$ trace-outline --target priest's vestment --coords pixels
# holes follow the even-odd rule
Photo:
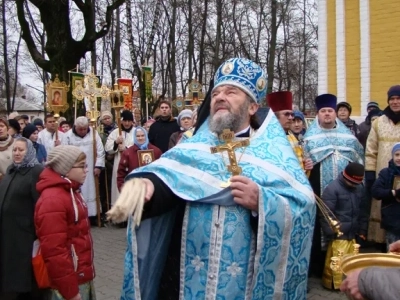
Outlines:
[[[315,217],[315,201],[312,190],[279,122],[271,110],[260,128],[251,135],[249,147],[236,149],[236,155],[243,170],[242,174],[257,183],[259,190],[258,227],[255,234],[250,225],[250,219],[254,213],[234,202],[229,188],[224,189],[219,185],[230,178],[222,153],[211,154],[210,147],[222,144],[215,135],[210,132],[206,121],[193,137],[185,140],[167,152],[158,160],[144,167],[135,170],[126,178],[143,177],[150,173],[154,174],[179,198],[187,202],[183,221],[180,265],[175,266],[180,269],[180,299],[306,299],[306,292],[310,251]],[[136,229],[130,219],[127,236],[128,244],[125,260],[124,281],[121,299],[142,299],[148,300],[157,299],[158,284],[168,246],[174,216],[173,211],[144,221]]]

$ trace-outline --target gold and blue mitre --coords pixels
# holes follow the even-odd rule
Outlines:
[[[222,64],[217,71],[214,78],[214,89],[219,86],[224,85],[230,85],[238,87],[249,95],[256,103],[260,103],[265,98],[267,90],[267,76],[261,67],[252,61],[244,58],[231,58]]]

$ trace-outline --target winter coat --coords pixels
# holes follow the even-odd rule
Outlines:
[[[395,300],[399,300],[400,290],[399,280],[400,276],[400,267],[391,268],[369,267],[365,268],[360,272],[358,280],[359,290],[365,299],[374,299]]]
[[[342,122],[351,132],[354,136],[358,137],[358,135],[360,132],[359,128],[356,122],[353,120],[349,118],[347,121],[342,121]]]
[[[69,299],[78,294],[79,290],[78,286],[94,279],[95,275],[93,261],[93,245],[88,217],[88,210],[78,190],[81,185],[76,182],[71,182],[47,167],[42,173],[37,184],[37,189],[41,194],[35,209],[35,220],[36,232],[40,242],[42,254],[47,268],[52,288],[58,290],[65,299]]]
[[[47,158],[47,154],[46,150],[44,146],[38,143],[34,142],[33,144],[36,151],[36,157],[39,162],[39,163],[44,164],[46,162]]]
[[[322,198],[324,202],[336,217],[340,223],[340,229],[343,235],[335,239],[348,240],[354,239],[356,234],[362,235],[366,235],[367,231],[368,222],[367,201],[364,186],[359,184],[355,187],[351,187],[347,185],[342,174],[340,174],[337,179],[331,182],[323,191]],[[321,215],[320,220],[322,229],[328,239],[334,238],[334,232],[328,224],[326,220]]]
[[[33,244],[36,238],[34,223],[34,213],[35,205],[40,195],[36,190],[36,186],[39,176],[43,169],[41,165],[17,169],[12,165],[7,169],[6,174],[0,184],[0,284],[1,282],[0,291],[5,292],[28,293],[35,289],[35,281],[32,268],[32,252]]]
[[[122,153],[118,168],[117,175],[117,182],[118,188],[120,191],[125,181],[125,177],[133,170],[139,167],[139,160],[137,151],[141,149],[136,145],[134,145],[129,148],[125,150]],[[160,149],[149,143],[148,145],[148,149],[152,149],[154,152],[154,160],[159,159],[162,154]]]
[[[173,133],[170,137],[168,149],[170,149],[177,145],[182,137],[182,136],[185,131],[176,131],[178,132]]]
[[[367,140],[370,130],[371,130],[371,122],[369,118],[367,117],[366,117],[365,121],[360,124],[359,127],[360,134],[357,136],[359,141],[362,145],[365,150],[366,146]]]
[[[12,157],[12,151],[15,140],[10,136],[8,136],[7,140],[3,141],[0,141],[0,182],[2,178],[6,173],[7,169],[12,163],[13,162]]]
[[[152,124],[149,130],[149,135],[148,133],[150,143],[159,148],[164,154],[168,150],[170,137],[173,133],[179,131],[180,129],[179,125],[178,125],[176,120],[172,116],[169,120],[164,120],[159,117],[156,122]]]
[[[393,162],[393,159],[389,163],[389,167],[382,169],[372,187],[371,192],[373,197],[378,200],[382,200],[381,209],[381,227],[388,231],[396,234],[400,234],[400,204],[392,194],[393,186],[394,176],[400,176],[400,167],[396,167]]]

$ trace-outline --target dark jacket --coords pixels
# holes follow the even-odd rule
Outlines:
[[[6,292],[28,293],[35,289],[35,282],[32,267],[32,253],[33,243],[36,238],[34,223],[34,213],[35,205],[39,197],[36,187],[36,183],[44,167],[40,165],[18,169],[11,165],[7,170],[6,174],[0,184],[0,284],[1,282],[0,291]]]
[[[388,300],[398,300],[400,295],[400,287],[399,283],[400,273],[400,268],[398,267],[393,268],[373,267],[364,268],[360,273],[358,280],[359,290],[362,295],[365,299]]]
[[[340,229],[343,233],[343,235],[334,239],[349,240],[354,239],[357,234],[366,235],[367,231],[368,222],[367,201],[364,187],[362,184],[355,187],[351,187],[347,185],[342,174],[340,174],[337,179],[331,182],[323,191],[322,198],[324,202],[336,217],[340,223]],[[334,238],[334,232],[322,216],[320,218],[322,230],[329,240]]]
[[[174,133],[170,136],[169,145],[169,149],[170,149],[177,145],[180,140],[182,136],[185,131],[178,131]]]
[[[36,157],[39,162],[39,163],[44,164],[46,162],[47,158],[47,152],[45,146],[40,144],[36,142],[33,142],[33,145],[36,151]]]
[[[175,132],[179,131],[180,129],[179,125],[178,125],[176,120],[172,116],[169,120],[164,120],[159,117],[156,122],[151,125],[149,131],[149,135],[148,133],[150,143],[159,148],[164,154],[168,149],[170,136]]]
[[[57,173],[47,168],[41,173],[37,188],[41,195],[36,206],[35,215],[35,222],[36,230],[41,246],[42,255],[45,261],[52,288],[58,290],[65,299],[70,299],[79,293],[79,285],[86,283],[94,279],[93,250],[93,245],[88,217],[88,212],[86,204],[78,191],[80,185],[76,182],[71,183]],[[76,265],[72,258],[76,255]]]
[[[359,141],[365,150],[368,136],[371,129],[371,120],[366,117],[365,121],[360,124],[359,127],[360,134],[357,136]]]
[[[347,121],[342,121],[343,124],[351,131],[354,136],[358,137],[358,135],[360,132],[359,128],[356,122],[353,120],[349,118]]]
[[[382,200],[381,211],[381,227],[388,231],[396,234],[400,234],[400,204],[393,195],[392,193],[394,177],[396,176],[400,176],[400,167],[396,167],[393,162],[393,159],[389,163],[389,167],[382,169],[379,174],[371,189],[372,197],[378,200]]]

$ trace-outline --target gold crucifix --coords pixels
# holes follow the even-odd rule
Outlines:
[[[237,141],[233,140],[235,136],[233,131],[229,130],[230,129],[225,129],[219,137],[219,138],[225,142],[224,144],[214,147],[209,148],[213,154],[217,153],[221,153],[225,151],[229,154],[228,155],[230,165],[228,165],[228,171],[232,173],[232,176],[241,175],[242,169],[238,164],[235,153],[235,149],[242,147],[247,147],[250,143],[249,139]],[[226,182],[221,183],[221,187],[225,188],[230,185],[230,180]]]

